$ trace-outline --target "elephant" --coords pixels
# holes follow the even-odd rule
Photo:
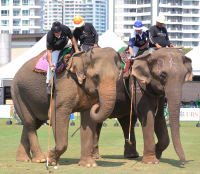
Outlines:
[[[58,165],[60,156],[66,151],[68,143],[68,126],[70,118],[70,114],[74,112],[81,112],[81,124],[82,142],[81,157],[79,163],[80,166],[95,166],[97,165],[92,156],[93,142],[93,137],[95,132],[96,126],[93,120],[98,121],[103,121],[107,115],[110,115],[114,107],[116,98],[116,84],[119,78],[121,70],[121,59],[118,53],[113,48],[100,48],[96,47],[87,52],[82,52],[74,53],[69,62],[69,66],[62,73],[56,74],[56,83],[53,94],[52,101],[52,107],[50,108],[50,96],[46,94],[46,84],[45,80],[46,74],[35,72],[32,69],[36,62],[37,57],[30,60],[22,66],[20,70],[16,74],[12,82],[11,91],[12,98],[17,112],[23,123],[23,127],[21,139],[17,152],[16,159],[18,161],[30,161],[38,163],[46,161],[46,155],[48,156],[49,162],[53,165]],[[48,110],[52,110],[51,119],[51,123],[55,140],[55,147],[44,155],[40,147],[36,131],[45,121],[49,119],[50,113]],[[45,53],[43,52],[38,57]]]
[[[132,145],[125,143],[124,157],[137,157],[138,155],[135,144],[136,142],[134,132],[134,126],[137,119],[138,118],[142,126],[144,145],[144,149],[142,161],[143,163],[158,164],[162,154],[162,152],[169,146],[169,137],[165,119],[164,116],[164,103],[167,98],[170,115],[169,115],[172,138],[174,148],[180,159],[180,164],[185,165],[185,155],[180,141],[179,124],[180,102],[181,104],[182,86],[185,81],[191,81],[193,76],[192,73],[191,59],[185,56],[180,50],[173,48],[162,48],[149,55],[147,50],[143,55],[136,57],[132,66],[132,74],[129,80],[129,88],[127,84],[130,96],[132,92],[131,82],[135,75],[134,83],[135,83],[133,92],[134,96],[133,104],[134,112],[131,130],[131,140],[134,144]],[[130,104],[130,100],[128,97],[124,98],[119,96],[125,96],[126,92],[123,85],[122,78],[117,83],[117,97],[115,106],[110,118],[118,118],[123,130],[125,127],[124,136],[126,140],[128,137],[128,130],[129,125],[128,116],[124,117],[130,109],[127,105],[123,105],[128,101]],[[96,155],[95,158],[102,158],[98,151],[98,141],[100,134],[102,123],[98,123],[94,139],[94,151]],[[154,135],[154,131],[158,140],[157,144],[155,144]],[[122,126],[121,122],[124,123]]]

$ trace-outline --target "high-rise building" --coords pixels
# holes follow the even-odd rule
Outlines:
[[[43,5],[43,0],[1,0],[0,3],[0,33],[20,34],[35,33],[42,33],[43,31],[43,17],[42,19],[43,13],[42,7]]]
[[[130,36],[133,29],[134,21],[138,20],[142,21],[144,25],[148,28],[151,26],[156,24],[156,17],[160,14],[165,15],[166,19],[165,27],[167,28],[169,36],[170,42],[176,46],[181,45],[185,47],[194,47],[199,46],[200,38],[200,0],[114,0],[109,2],[108,29],[114,31],[117,35],[121,37],[126,41],[128,41]]]
[[[59,21],[64,24],[68,26],[69,28],[73,30],[74,28],[73,24],[73,20],[75,15],[81,15],[86,23],[92,23],[96,30],[100,35],[106,31],[107,27],[107,0],[54,0],[50,1],[48,0],[44,0],[44,8],[43,6],[44,14],[43,18],[44,20],[44,30],[46,31],[50,30],[53,22],[55,21]]]

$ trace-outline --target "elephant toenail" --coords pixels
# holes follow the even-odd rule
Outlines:
[[[98,165],[96,164],[92,164],[92,167],[96,167]]]
[[[86,167],[91,167],[91,165],[89,164],[87,164]]]

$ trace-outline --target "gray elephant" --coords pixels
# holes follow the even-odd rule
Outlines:
[[[100,121],[109,116],[114,108],[116,97],[116,83],[119,77],[120,71],[120,56],[113,48],[94,48],[87,53],[81,52],[74,54],[69,65],[70,71],[66,69],[63,73],[57,74],[56,87],[54,91],[52,105],[52,111],[57,111],[52,113],[51,121],[56,144],[54,148],[48,152],[49,158],[49,162],[54,165],[58,163],[60,156],[66,151],[68,143],[68,125],[71,113],[76,112],[81,112],[82,145],[81,156],[79,165],[84,166],[96,166],[96,162],[93,160],[92,155],[93,142],[93,138],[96,126],[90,117],[94,117],[93,120]],[[36,131],[48,118],[48,113],[50,102],[50,97],[46,95],[45,88],[46,90],[45,74],[34,72],[32,70],[37,58],[33,58],[22,66],[13,79],[11,90],[13,100],[18,114],[23,123],[23,127],[21,139],[17,152],[16,160],[19,161],[46,162],[46,159],[41,150],[36,132]],[[98,109],[96,104],[98,101]],[[90,116],[90,108],[92,108]]]
[[[135,81],[136,85],[134,92],[134,105],[136,117],[132,120],[134,126],[137,119],[138,118],[141,123],[142,127],[144,142],[144,150],[142,162],[145,163],[158,163],[163,151],[169,146],[169,138],[166,123],[164,116],[164,106],[165,98],[167,98],[170,115],[170,124],[172,137],[174,148],[180,159],[181,164],[185,165],[185,158],[183,149],[180,141],[179,124],[180,102],[181,102],[182,88],[183,83],[192,79],[192,71],[191,60],[180,51],[176,49],[162,48],[150,55],[147,52],[141,56],[137,57],[134,62],[132,69],[132,74],[138,79]],[[125,105],[127,99],[130,104],[130,99],[126,96],[126,92],[121,79],[117,84],[117,93],[116,104],[110,118],[116,117],[118,118],[123,130],[126,129],[123,134],[126,140],[128,137],[128,128],[129,124],[127,115],[124,119],[124,116],[130,108]],[[135,145],[134,127],[132,126],[131,139],[134,145],[125,144],[124,157],[136,157],[138,156]],[[102,124],[100,122],[97,127],[96,136],[94,139],[94,150],[95,158],[101,157],[98,152],[98,141]],[[133,77],[130,77],[129,82],[129,92],[131,96],[131,87],[130,83]],[[155,144],[154,135],[154,131],[158,140],[157,144]]]

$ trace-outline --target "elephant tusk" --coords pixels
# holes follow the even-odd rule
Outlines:
[[[118,81],[120,78],[122,73],[122,69],[121,69],[118,77]]]

